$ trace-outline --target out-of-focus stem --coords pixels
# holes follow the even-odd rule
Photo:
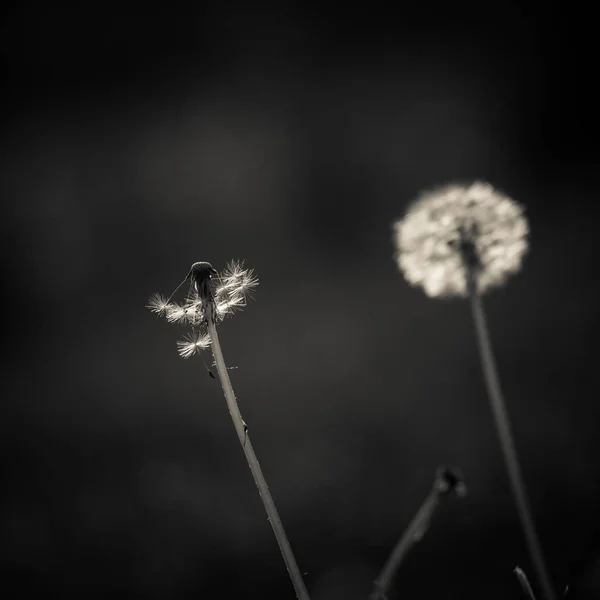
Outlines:
[[[523,480],[505,403],[502,393],[480,294],[477,289],[476,274],[474,270],[469,269],[469,295],[480,357],[486,386],[499,439],[513,495],[531,559],[545,600],[557,600],[541,548],[529,506],[525,485]]]
[[[277,510],[251,443],[248,429],[242,418],[232,386],[222,352],[216,327],[213,321],[212,304],[208,302],[206,314],[212,350],[219,377],[232,421],[256,484],[270,523],[274,533],[298,599],[303,600],[310,600],[309,596]]]
[[[401,564],[412,547],[422,539],[428,528],[435,511],[442,499],[452,493],[461,496],[466,495],[466,487],[455,471],[440,466],[437,472],[433,487],[416,514],[400,538],[382,569],[381,573],[375,581],[369,600],[386,600],[388,592],[398,571]]]
[[[440,494],[434,488],[426,498],[415,516],[401,536],[385,564],[380,574],[374,583],[374,588],[368,600],[385,600],[399,567],[413,545],[417,543],[422,537],[436,508],[440,501]]]
[[[524,593],[529,600],[536,600],[536,598],[528,579],[526,575],[522,569],[518,566],[514,568],[514,572],[518,579]]]

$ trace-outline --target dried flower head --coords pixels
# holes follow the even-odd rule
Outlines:
[[[480,293],[491,287],[501,285],[510,275],[519,271],[527,246],[528,225],[521,206],[486,183],[475,182],[468,186],[450,185],[422,194],[409,208],[404,218],[393,224],[397,264],[410,284],[422,286],[428,296],[468,296],[468,277],[470,271]]]
[[[153,312],[164,318],[171,323],[179,323],[192,326],[192,331],[184,341],[178,342],[178,351],[183,358],[187,358],[210,346],[210,337],[206,331],[208,305],[212,306],[212,317],[215,322],[219,322],[236,311],[242,309],[258,284],[258,280],[252,269],[245,269],[241,261],[230,261],[220,274],[208,262],[198,262],[193,264],[186,278],[175,291],[188,280],[190,281],[189,291],[183,303],[171,301],[173,294],[167,300],[163,295],[155,294],[150,297],[147,307]]]
[[[462,472],[457,467],[441,466],[437,469],[434,483],[434,487],[440,495],[455,495],[458,497],[465,497],[467,494],[467,490]]]

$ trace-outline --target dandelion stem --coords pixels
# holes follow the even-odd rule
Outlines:
[[[207,311],[208,330],[211,340],[211,346],[219,377],[232,421],[256,484],[285,563],[298,600],[310,600],[309,596],[277,510],[258,460],[254,452],[247,427],[242,418],[231,383],[225,361],[222,352],[216,327],[212,317],[212,305]]]
[[[514,572],[518,579],[522,589],[526,597],[530,600],[536,600],[536,598],[528,579],[525,573],[520,567],[516,566],[514,569]]]
[[[374,583],[374,588],[368,600],[385,600],[398,570],[402,562],[414,544],[420,541],[428,526],[431,518],[440,501],[440,495],[439,491],[432,489],[418,511],[401,536],[385,564],[380,574]]]
[[[444,467],[438,467],[433,487],[407,528],[401,536],[383,567],[381,573],[375,581],[369,600],[386,600],[387,594],[400,567],[402,562],[412,547],[421,540],[429,527],[432,518],[442,499],[453,494],[463,498],[466,494],[466,488],[457,470]]]
[[[537,534],[529,506],[526,490],[518,460],[517,453],[500,384],[480,294],[477,290],[476,274],[469,268],[469,295],[480,357],[486,386],[501,447],[506,466],[513,495],[530,556],[545,600],[555,600],[556,598]]]

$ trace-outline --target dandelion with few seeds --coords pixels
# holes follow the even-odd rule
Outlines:
[[[148,308],[171,323],[177,323],[191,326],[193,330],[184,340],[177,343],[179,354],[184,358],[188,358],[210,347],[210,336],[207,332],[208,328],[207,311],[210,305],[213,321],[218,324],[226,317],[245,307],[255,288],[259,283],[252,269],[245,269],[242,263],[232,260],[220,274],[215,271],[209,263],[194,263],[185,279],[175,291],[179,289],[184,282],[190,281],[189,291],[183,303],[178,303],[171,300],[173,293],[169,299],[160,294],[154,294],[149,298]]]
[[[258,280],[251,269],[246,269],[241,262],[231,261],[220,274],[208,262],[195,262],[185,278],[168,299],[158,293],[149,297],[148,308],[154,313],[172,323],[190,326],[191,330],[177,345],[180,356],[187,359],[211,347],[220,381],[231,418],[273,530],[297,596],[301,600],[310,599],[274,502],[250,440],[249,430],[240,413],[221,348],[217,327],[224,319],[244,307],[258,284]],[[181,304],[171,300],[181,286],[189,281],[189,292]]]
[[[421,195],[409,208],[404,218],[393,224],[397,265],[411,285],[422,287],[429,297],[469,297],[484,378],[518,514],[540,587],[546,600],[554,600],[555,594],[542,552],[532,517],[494,358],[481,298],[483,293],[504,283],[508,277],[519,272],[527,247],[528,226],[522,206],[484,182],[475,182],[469,185],[448,185]]]

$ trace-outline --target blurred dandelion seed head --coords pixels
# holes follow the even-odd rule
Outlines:
[[[422,194],[408,209],[404,217],[393,224],[397,265],[411,285],[423,287],[429,297],[468,295],[468,269],[473,269],[476,276],[477,290],[481,293],[492,287],[502,285],[510,275],[518,272],[528,247],[527,241],[528,225],[521,206],[486,183],[476,181],[470,185],[449,185]]]
[[[167,300],[162,294],[152,294],[146,307],[170,323],[176,323],[192,326],[192,332],[185,337],[184,341],[177,342],[179,354],[184,358],[189,358],[200,351],[209,347],[211,342],[207,330],[206,306],[207,294],[213,300],[215,322],[221,322],[226,317],[245,307],[259,281],[253,270],[244,268],[243,261],[230,261],[221,273],[216,272],[208,262],[198,262],[193,264],[187,278],[191,280],[190,290],[183,303]]]

